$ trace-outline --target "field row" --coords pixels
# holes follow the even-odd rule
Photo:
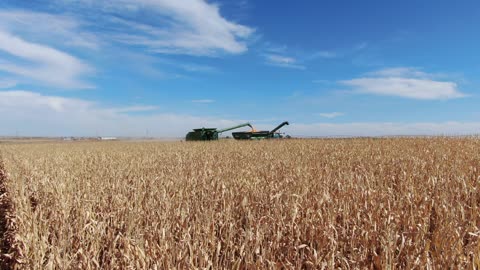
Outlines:
[[[434,139],[340,139],[243,142],[229,141],[190,143],[137,143],[115,142],[20,144],[0,144],[0,154],[7,172],[6,187],[15,212],[15,229],[18,252],[13,254],[20,263],[15,267],[30,269],[134,269],[209,268],[213,269],[304,268],[403,268],[453,268],[480,267],[480,140],[438,138]]]

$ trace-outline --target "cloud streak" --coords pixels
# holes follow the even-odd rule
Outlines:
[[[159,109],[159,107],[157,106],[152,106],[139,105],[135,106],[130,106],[118,108],[115,108],[111,109],[112,112],[117,113],[129,113],[146,112],[150,112]]]
[[[190,102],[195,103],[200,103],[204,104],[213,103],[215,102],[215,100],[209,99],[196,99],[198,100],[193,100]]]
[[[338,54],[336,52],[330,51],[320,51],[313,53],[309,58],[309,60],[313,60],[318,58],[329,59],[338,57]]]
[[[100,48],[101,42],[96,35],[83,29],[87,23],[71,16],[61,15],[54,15],[46,13],[21,10],[13,10],[0,10],[0,28],[7,32],[29,36],[29,38],[51,44],[62,44],[69,47],[88,48],[86,49],[97,50]]]
[[[92,73],[93,69],[82,61],[71,55],[47,46],[30,42],[4,31],[0,30],[0,52],[4,52],[10,56],[15,58],[15,61],[9,60],[0,61],[0,70],[23,78],[29,79],[51,86],[65,88],[93,88],[93,86],[83,81],[80,77]]]
[[[106,11],[113,8],[129,14],[132,16],[112,17],[108,18],[112,32],[108,33],[112,39],[125,44],[143,46],[151,52],[170,54],[181,54],[205,56],[212,56],[220,53],[239,54],[248,50],[246,41],[254,31],[254,29],[228,20],[220,14],[220,10],[218,6],[202,0],[186,0],[182,1],[168,0],[126,0],[112,1],[104,0],[97,3]],[[135,16],[140,13],[145,13],[157,17],[156,22],[140,22]],[[83,0],[84,4],[92,1]]]
[[[34,92],[19,90],[14,90],[12,91],[0,91],[0,112],[8,113],[29,115],[29,112],[34,112],[41,108],[44,112],[63,113],[71,110],[80,111],[85,111],[93,106],[92,102],[79,99],[58,97],[59,96],[47,96]]]
[[[338,112],[333,112],[329,113],[319,113],[318,115],[325,118],[330,118],[330,119],[342,116],[344,115],[344,113]]]
[[[458,86],[455,82],[447,81],[440,81],[433,79],[433,75],[411,68],[394,68],[381,70],[369,73],[366,77],[357,78],[349,80],[340,81],[339,83],[350,87],[356,92],[359,93],[389,96],[394,96],[413,99],[426,100],[445,100],[465,97],[466,95],[458,90]]]
[[[305,66],[298,64],[298,62],[295,58],[277,54],[265,54],[264,56],[267,64],[270,65],[279,67],[297,69],[301,69],[301,70],[305,69]]]
[[[3,89],[15,87],[17,84],[17,82],[13,80],[9,79],[0,79],[0,89]]]

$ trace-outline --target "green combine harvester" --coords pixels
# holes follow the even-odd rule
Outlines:
[[[268,139],[272,139],[283,138],[283,135],[277,132],[279,129],[286,125],[290,125],[288,121],[285,121],[271,131],[261,131],[241,132],[234,132],[232,133],[233,137],[237,140],[249,140]],[[290,138],[290,136],[286,136],[286,138]]]
[[[203,141],[218,140],[220,134],[224,132],[243,127],[248,126],[253,130],[252,124],[248,123],[243,123],[245,124],[238,125],[233,127],[217,130],[217,128],[202,128],[194,129],[186,135],[186,141]]]

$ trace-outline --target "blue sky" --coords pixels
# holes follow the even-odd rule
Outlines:
[[[476,1],[303,1],[293,1],[114,0],[3,0],[0,5],[0,115],[0,135],[65,136],[145,136],[168,137],[181,137],[190,129],[203,126],[225,127],[250,120],[258,129],[270,129],[286,119],[292,123],[283,131],[296,136],[459,134],[480,133],[479,85],[480,55],[476,50],[480,47],[480,3]]]

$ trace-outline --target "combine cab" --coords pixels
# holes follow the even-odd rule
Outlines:
[[[249,123],[245,123],[243,124],[232,127],[224,129],[218,130],[215,128],[204,128],[194,129],[186,135],[186,141],[203,141],[218,140],[219,136],[220,133],[239,128],[246,126],[249,126],[253,131],[253,126]]]
[[[285,121],[271,131],[261,131],[241,132],[233,132],[232,134],[235,139],[240,140],[261,139],[268,139],[283,138],[283,136],[279,133],[276,132],[281,128],[286,125],[289,125],[289,122]]]

